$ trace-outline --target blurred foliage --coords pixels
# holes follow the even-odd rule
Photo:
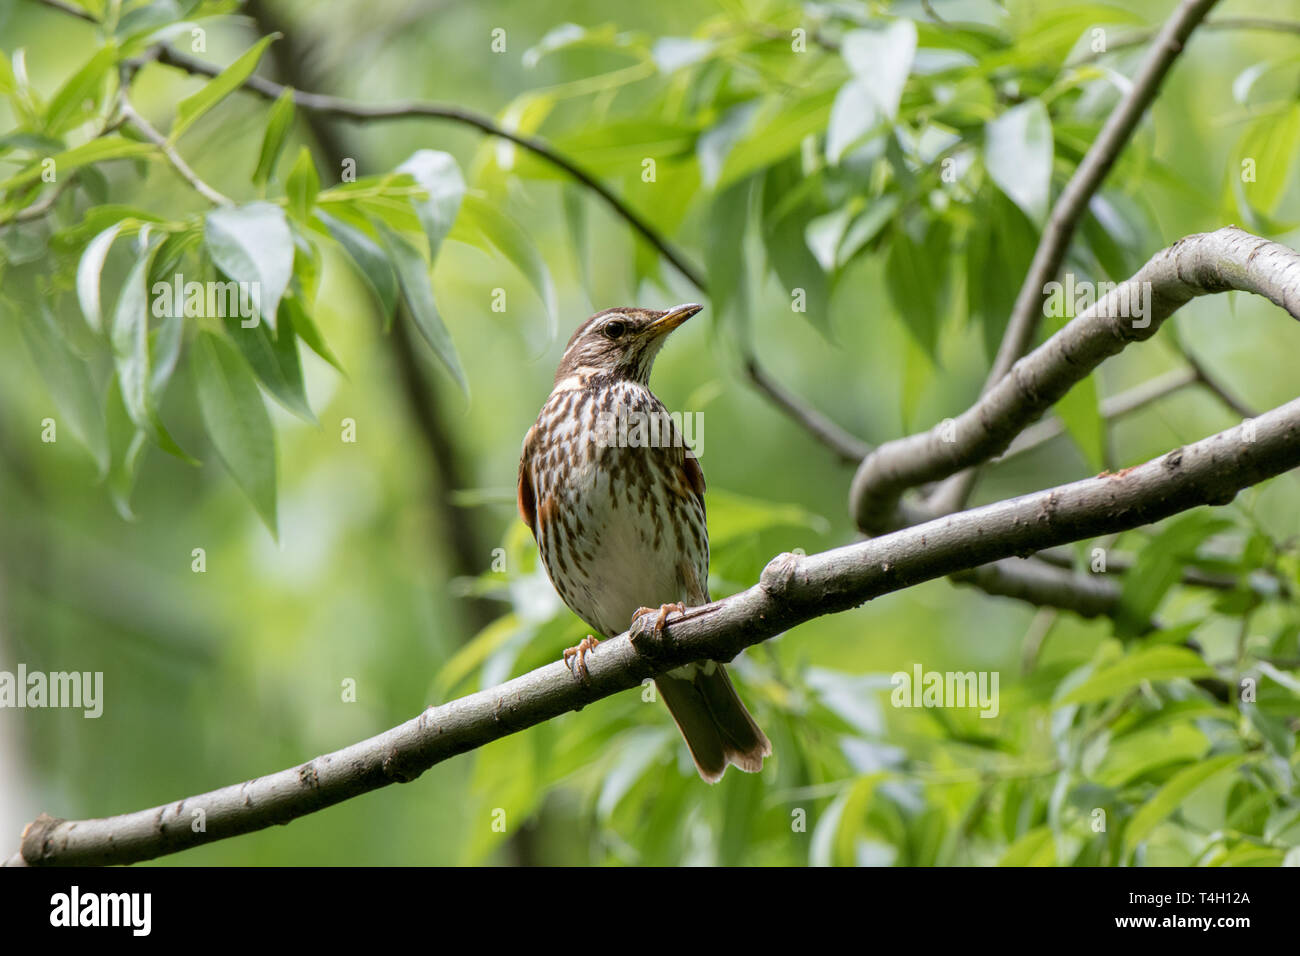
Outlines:
[[[371,168],[332,168],[287,95],[270,102],[236,91],[278,48],[232,0],[74,0],[99,26],[28,0],[0,1],[0,613],[0,666],[105,671],[109,702],[98,722],[54,712],[0,715],[22,728],[6,833],[43,808],[67,817],[118,813],[276,769],[375,732],[417,710],[554,660],[583,628],[558,602],[512,509],[515,458],[569,330],[594,307],[689,300],[701,293],[555,165],[516,145],[439,121],[360,126]],[[706,266],[712,326],[683,330],[660,359],[655,386],[672,406],[702,411],[715,596],[750,585],[772,553],[851,541],[844,468],[741,384],[740,362],[753,349],[810,402],[873,442],[960,412],[976,396],[1054,198],[1095,137],[1169,5],[1041,2],[862,3],[566,4],[470,3],[277,4],[312,44],[330,91],[375,103],[423,97],[484,110],[517,134],[540,135]],[[1300,862],[1298,534],[1295,476],[1283,476],[1232,504],[1077,548],[1082,572],[1097,573],[1095,548],[1130,559],[1119,620],[1083,623],[935,582],[803,628],[746,653],[734,669],[777,754],[762,773],[703,786],[653,695],[625,693],[437,767],[415,785],[361,798],[276,831],[224,842],[164,862],[410,862],[1273,865]],[[1234,221],[1286,241],[1300,217],[1293,172],[1300,141],[1300,37],[1204,29],[1091,204],[1065,266],[1079,281],[1119,280],[1176,237]],[[1267,304],[1234,296],[1193,303],[1154,341],[1094,372],[1056,408],[1069,437],[992,470],[978,494],[988,500],[1143,460],[1234,421],[1208,394],[1189,389],[1118,423],[1102,419],[1098,400],[1177,364],[1189,347],[1261,409],[1294,396],[1294,366],[1278,339],[1294,333]],[[423,438],[394,380],[392,323],[410,323],[476,487],[456,494],[500,543],[476,580],[450,580],[441,517],[428,499]],[[999,710],[891,707],[891,675],[914,668],[999,673]],[[165,313],[173,277],[255,287],[258,321]],[[228,67],[207,79],[139,58],[160,41]],[[460,633],[459,601],[470,593],[499,601],[501,616],[475,636]],[[209,203],[168,161],[173,149],[230,204]],[[124,97],[166,137],[166,151],[120,120]],[[1188,568],[1219,578],[1216,590],[1183,585]],[[1300,18],[1293,1],[1260,12]]]

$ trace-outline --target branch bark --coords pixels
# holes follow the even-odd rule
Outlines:
[[[729,660],[745,649],[819,616],[844,611],[873,598],[943,576],[1080,539],[1131,529],[1200,505],[1229,503],[1239,490],[1300,465],[1300,403],[1300,398],[1245,423],[1116,475],[1098,477],[982,507],[807,557],[784,553],[768,563],[757,585],[726,599],[670,617],[666,636],[656,640],[648,627],[607,640],[588,656],[589,683],[581,683],[558,661],[502,684],[427,710],[418,717],[377,736],[277,773],[142,811],[102,819],[67,821],[43,815],[26,827],[21,842],[21,862],[50,865],[122,864],[140,861],[279,824],[393,783],[412,781],[434,764],[637,685],[657,673],[700,659]],[[201,809],[206,824],[200,832],[192,824]]]
[[[859,466],[850,490],[850,510],[859,528],[868,533],[890,529],[907,520],[898,509],[904,491],[947,477],[1003,453],[1017,435],[1105,359],[1121,351],[1128,344],[1151,337],[1169,315],[1196,296],[1231,290],[1248,291],[1264,296],[1300,319],[1300,256],[1291,249],[1229,226],[1212,233],[1189,236],[1157,254],[1145,266],[1014,366],[1010,373],[951,423],[941,423],[932,430],[881,445]],[[1148,293],[1150,314],[1139,320],[1123,315],[1132,309],[1122,303],[1141,302]]]

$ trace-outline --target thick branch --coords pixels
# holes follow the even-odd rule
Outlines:
[[[1083,574],[1030,557],[1025,559],[1009,558],[952,574],[951,579],[957,583],[972,585],[989,594],[1017,599],[1043,608],[1066,610],[1085,618],[1116,617],[1120,608],[1121,586],[1113,581],[1100,576]]]
[[[648,628],[608,640],[587,658],[591,682],[579,683],[560,661],[494,687],[433,708],[390,731],[290,769],[144,811],[99,819],[66,822],[43,815],[24,830],[20,855],[29,864],[111,864],[135,862],[279,824],[392,783],[409,781],[439,762],[635,686],[656,673],[699,659],[729,660],[742,650],[819,616],[847,610],[873,598],[946,575],[1061,544],[1144,525],[1203,504],[1225,505],[1241,489],[1300,465],[1300,402],[1300,398],[1243,424],[1116,475],[1098,477],[968,511],[811,556],[780,555],[767,565],[758,584],[729,598],[670,617],[667,637],[656,641]],[[201,809],[206,827],[198,832],[192,824]]]
[[[1170,314],[1196,296],[1232,290],[1261,294],[1300,319],[1300,255],[1288,248],[1229,226],[1215,232],[1189,236],[1157,254],[1138,272],[1096,303],[1028,356],[962,415],[931,430],[881,445],[859,467],[850,490],[850,510],[859,528],[870,533],[899,525],[898,504],[904,491],[941,479],[1003,453],[1017,435],[1105,359],[1121,351],[1129,343],[1150,338]],[[1121,315],[1148,307],[1149,313],[1140,318]]]

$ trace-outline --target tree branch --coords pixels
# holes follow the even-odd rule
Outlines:
[[[134,110],[130,103],[124,98],[120,108],[126,123],[134,128],[151,143],[157,147],[179,175],[197,192],[210,203],[221,206],[228,206],[234,204],[232,200],[210,186],[194,172],[165,137]]]
[[[982,507],[814,555],[782,554],[767,564],[757,585],[726,599],[670,617],[667,637],[656,639],[648,626],[610,639],[587,657],[591,680],[583,685],[558,661],[497,686],[426,710],[419,716],[380,735],[290,769],[139,812],[94,820],[66,821],[43,815],[24,829],[20,858],[30,864],[114,864],[140,861],[289,821],[391,783],[411,781],[435,764],[639,684],[656,673],[699,659],[729,660],[743,650],[818,616],[848,610],[870,599],[946,575],[1077,540],[1127,530],[1204,504],[1223,505],[1242,489],[1300,465],[1300,402],[1300,398],[1243,424],[1116,475],[1106,475]],[[195,830],[197,811],[202,811],[204,828]]]
[[[486,134],[507,140],[525,149],[559,169],[599,197],[693,285],[703,290],[705,285],[704,275],[637,213],[601,182],[539,137],[525,135],[505,128],[486,115],[454,105],[409,100],[377,105],[362,104],[343,98],[294,89],[293,96],[295,107],[305,110],[356,122],[391,121],[413,119],[445,120],[472,127]],[[176,67],[192,74],[214,76],[220,72],[220,68],[165,45],[160,47],[157,62]],[[269,100],[277,99],[287,87],[259,76],[251,76],[242,87]]]
[[[870,534],[901,524],[898,506],[904,491],[947,477],[1002,453],[1019,433],[1104,360],[1133,342],[1150,338],[1169,315],[1196,296],[1232,290],[1261,294],[1300,319],[1300,256],[1291,249],[1229,226],[1214,232],[1187,237],[1157,254],[1138,272],[1073,320],[1027,357],[962,415],[933,429],[881,445],[865,459],[855,475],[850,492],[850,510],[859,528]],[[1132,302],[1149,304],[1149,314],[1140,319],[1123,317]]]
[[[755,387],[811,435],[832,451],[846,464],[857,464],[871,452],[871,446],[857,438],[823,415],[799,397],[784,388],[763,369],[754,355],[750,353],[744,357],[745,371]]]
[[[1217,17],[1203,22],[1198,29],[1208,31],[1249,31],[1300,34],[1300,21],[1260,17]],[[1156,35],[1156,30],[1141,30],[1126,34],[1108,44],[1104,51],[1091,52],[1067,64],[1073,66],[1094,62],[1105,56],[1146,44]]]
[[[1035,556],[1027,558],[1005,558],[999,561],[955,573],[950,576],[955,583],[973,585],[988,594],[1016,599],[1043,608],[1066,610],[1085,618],[1117,616],[1120,606],[1121,586],[1105,577],[1077,573],[1073,569],[1041,561]]]

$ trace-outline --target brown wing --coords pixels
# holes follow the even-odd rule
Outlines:
[[[536,505],[530,465],[531,443],[534,433],[534,429],[530,429],[524,440],[519,469],[517,495],[517,505],[520,516],[536,537]]]
[[[709,554],[706,537],[704,550],[700,556],[700,563],[698,567],[692,567],[688,564],[680,569],[687,591],[687,599],[692,606],[698,606],[709,602],[708,578]],[[683,470],[688,488],[699,504],[701,515],[705,515],[704,495],[706,488],[702,469],[695,455],[688,449],[684,456]]]
[[[702,469],[696,457],[691,451],[687,450],[684,459],[684,468],[687,481],[703,509],[704,503],[704,494],[706,490],[706,486]]]

